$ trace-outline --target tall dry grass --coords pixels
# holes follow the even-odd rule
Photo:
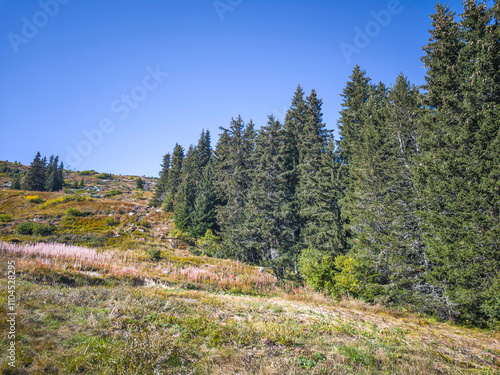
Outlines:
[[[0,253],[6,253],[15,254],[28,257],[33,256],[63,259],[76,259],[84,261],[94,262],[109,261],[112,256],[108,253],[97,253],[94,249],[83,247],[73,246],[56,243],[45,243],[23,244],[22,245],[3,242],[0,242]]]

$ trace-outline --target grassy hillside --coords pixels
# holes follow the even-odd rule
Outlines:
[[[8,339],[1,342],[0,372],[6,374],[494,374],[500,373],[500,336],[498,332],[468,329],[412,313],[349,299],[335,300],[306,288],[288,283],[277,283],[272,274],[241,263],[202,256],[187,243],[171,241],[172,215],[146,206],[151,192],[134,190],[133,177],[121,176],[102,180],[92,175],[84,176],[86,187],[99,186],[99,191],[73,189],[58,193],[43,193],[0,189],[0,262],[2,266],[0,317],[3,333],[8,331],[8,265],[15,261],[16,281],[16,367],[9,366],[7,357]],[[34,223],[50,228],[49,233],[22,234],[15,228],[24,223]],[[69,175],[70,180],[79,181],[82,176],[75,172]],[[118,189],[118,195],[105,194]],[[160,251],[155,259],[153,249]]]

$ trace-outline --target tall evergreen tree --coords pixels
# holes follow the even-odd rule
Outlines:
[[[461,23],[457,23],[452,12],[438,4],[433,20],[432,39],[424,49],[426,53],[423,60],[428,70],[426,77],[427,101],[430,111],[423,124],[423,152],[418,165],[416,183],[425,208],[422,212],[427,253],[433,266],[428,275],[430,281],[444,288],[447,296],[456,307],[450,310],[463,321],[483,322],[494,317],[500,317],[500,307],[489,309],[491,287],[499,280],[500,256],[498,206],[498,193],[493,186],[498,179],[498,168],[494,163],[499,154],[498,141],[498,69],[492,68],[498,60],[493,51],[498,51],[499,38],[493,36],[494,24],[489,27],[491,14],[484,5],[465,0]]]
[[[169,174],[171,166],[171,156],[169,152],[163,156],[163,160],[161,166],[162,168],[159,174],[160,177],[158,182],[155,187],[154,195],[150,201],[149,204],[155,207],[159,207],[163,201],[167,193]]]
[[[243,260],[245,256],[242,252],[241,241],[244,240],[241,235],[241,229],[244,219],[244,213],[248,192],[251,186],[253,167],[252,155],[253,155],[255,140],[255,132],[253,123],[250,121],[246,126],[241,117],[239,115],[236,119],[232,119],[230,129],[223,129],[223,134],[227,132],[227,141],[228,151],[225,158],[218,167],[219,174],[216,179],[217,187],[217,191],[224,191],[224,197],[226,204],[218,207],[217,214],[217,221],[221,229],[223,250],[227,256]]]
[[[213,231],[217,231],[216,216],[216,194],[214,186],[213,173],[214,175],[213,164],[210,159],[205,166],[203,171],[201,180],[198,186],[198,189],[194,203],[191,223],[189,231],[194,237],[202,237],[209,229]]]
[[[241,231],[242,240],[241,245],[244,250],[244,260],[252,263],[271,267],[278,278],[283,278],[285,268],[291,268],[294,260],[294,255],[291,249],[295,241],[296,223],[293,219],[292,200],[286,189],[286,165],[284,145],[285,139],[285,133],[281,124],[269,115],[268,125],[261,128],[256,140],[256,146],[254,158],[255,168],[253,180],[245,210],[245,221]]]
[[[306,99],[305,121],[301,132],[299,136],[299,166],[298,170],[299,174],[299,183],[297,191],[297,198],[301,223],[301,234],[303,246],[332,251],[332,240],[327,233],[334,228],[326,229],[319,221],[319,216],[331,214],[330,207],[322,205],[319,202],[322,188],[319,183],[319,175],[323,168],[327,168],[327,164],[323,164],[323,159],[330,136],[325,129],[325,125],[322,120],[322,112],[321,114],[322,101],[317,96],[315,90],[312,90],[311,95]],[[338,243],[334,247],[338,250]]]
[[[45,158],[41,159],[40,151],[38,152],[35,157],[24,179],[22,188],[25,190],[36,191],[45,191]]]
[[[184,155],[184,151],[183,147],[178,144],[176,144],[173,152],[171,161],[171,165],[166,183],[166,191],[168,191],[173,200],[181,181],[181,177],[183,165]]]
[[[201,176],[202,172],[211,159],[212,156],[211,139],[209,130],[205,131],[203,130],[199,139],[197,148],[198,156],[198,168]]]
[[[59,156],[54,157],[53,155],[49,158],[49,162],[46,169],[45,186],[45,190],[50,191],[58,191],[62,189],[62,181],[60,177],[59,168]]]
[[[306,120],[306,116],[307,104],[302,87],[298,85],[293,97],[290,107],[287,112],[284,121],[283,156],[285,185],[284,187],[287,198],[290,202],[290,219],[292,222],[291,227],[295,228],[294,237],[295,240],[291,242],[289,252],[291,258],[295,258],[302,248],[301,237],[301,218],[299,214],[299,199],[297,195],[297,189],[299,185],[300,139]]]
[[[196,180],[198,157],[198,153],[196,147],[190,146],[186,155],[183,161],[183,167],[179,186],[177,190],[177,194],[174,207],[174,221],[176,228],[182,231],[189,231],[191,224],[191,217],[194,206],[194,204],[196,193]]]
[[[227,182],[226,177],[227,173],[226,169],[230,167],[229,163],[227,161],[229,157],[230,151],[229,143],[230,139],[229,130],[221,128],[222,132],[220,135],[214,151],[214,185],[216,196],[217,206],[221,207],[227,204],[228,198],[226,186]]]

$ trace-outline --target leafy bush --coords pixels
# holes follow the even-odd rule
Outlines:
[[[107,217],[104,221],[107,226],[113,226],[119,224],[119,220],[118,222],[114,217]]]
[[[68,208],[66,211],[66,216],[73,217],[84,217],[89,216],[93,213],[86,211],[84,212],[78,209],[72,208]]]
[[[325,253],[318,250],[309,248],[303,251],[299,259],[299,268],[307,284],[316,289],[325,291],[338,297],[345,294],[356,297],[361,293],[361,285],[356,276],[356,270],[359,265],[354,258],[342,255],[333,258],[333,256]]]
[[[196,242],[196,246],[198,251],[200,251],[202,255],[217,256],[219,249],[220,237],[213,234],[212,230],[208,229],[203,237],[199,238]]]
[[[46,225],[38,223],[33,223],[25,222],[17,225],[15,230],[18,234],[25,235],[47,236],[51,234],[55,231],[55,226],[51,225]]]
[[[170,232],[170,236],[179,239],[179,240],[188,244],[194,244],[194,240],[189,234],[177,229],[175,229]]]
[[[0,222],[6,223],[9,222],[13,220],[13,217],[11,215],[7,214],[0,214]]]
[[[94,170],[86,170],[78,172],[78,175],[82,176],[86,176],[95,175],[99,173]]]
[[[100,179],[113,179],[113,175],[109,173],[102,173],[94,176],[97,178]]]
[[[36,195],[34,196],[26,196],[25,198],[28,202],[33,203],[42,203],[43,201],[43,200],[40,196]]]
[[[141,226],[146,228],[150,228],[151,226],[149,222],[144,218],[143,218],[140,223]]]
[[[160,259],[161,257],[161,250],[157,248],[153,247],[149,249],[148,248],[147,253],[148,255],[152,261],[156,261]]]
[[[333,282],[335,270],[335,265],[333,257],[316,249],[308,248],[302,252],[298,263],[301,274],[304,276],[306,283],[315,289],[322,290],[331,290],[333,286]]]
[[[114,196],[122,194],[123,193],[119,190],[117,189],[113,189],[105,193],[105,196],[108,197]]]
[[[337,271],[334,276],[334,283],[332,293],[338,296],[347,293],[347,294],[355,297],[358,296],[361,291],[361,285],[359,281],[356,277],[356,269],[358,266],[358,262],[354,258],[342,255],[335,258],[335,267]]]

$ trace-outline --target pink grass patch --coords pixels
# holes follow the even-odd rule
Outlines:
[[[20,245],[0,242],[0,252],[22,255],[23,256],[40,256],[48,258],[69,259],[77,259],[87,261],[107,261],[111,258],[110,254],[102,253],[97,253],[94,249],[55,243],[40,243]]]

